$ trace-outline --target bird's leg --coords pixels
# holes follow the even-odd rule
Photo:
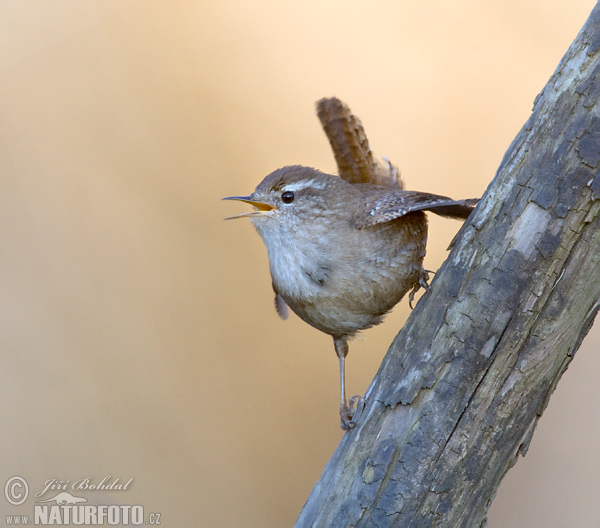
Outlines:
[[[347,402],[345,388],[345,357],[347,356],[349,348],[346,337],[336,338],[334,336],[334,346],[339,359],[340,381],[340,410],[341,428],[346,431],[352,429],[355,425],[355,421],[353,420],[355,412],[355,404],[362,398],[359,396],[355,396],[350,399],[350,402]]]

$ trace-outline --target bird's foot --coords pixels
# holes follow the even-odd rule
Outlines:
[[[351,397],[348,402],[344,402],[340,407],[340,411],[341,427],[344,431],[348,431],[354,428],[356,424],[356,419],[362,409],[361,403],[364,401],[361,395],[356,395]]]
[[[418,282],[410,293],[409,296],[409,307],[413,310],[413,303],[415,294],[419,291],[419,289],[423,288],[427,291],[431,290],[430,289],[429,282],[429,273],[435,273],[424,269],[422,274],[419,278]]]
[[[431,274],[435,275],[437,273],[436,272],[429,270],[424,270],[424,274],[420,277],[419,282],[420,286],[424,288],[425,290],[429,291],[430,289],[429,282],[430,278],[429,275]]]

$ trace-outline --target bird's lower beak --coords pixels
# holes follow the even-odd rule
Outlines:
[[[226,197],[222,200],[233,200],[242,201],[251,205],[255,207],[256,210],[226,218],[226,220],[239,218],[246,217],[251,217],[260,216],[269,211],[273,210],[275,207],[271,205],[253,200],[253,198],[250,194],[250,196],[236,196]]]

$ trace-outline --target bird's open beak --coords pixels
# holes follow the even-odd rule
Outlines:
[[[223,200],[235,200],[242,201],[251,205],[255,207],[256,210],[229,217],[225,220],[247,217],[260,216],[276,207],[262,202],[254,201],[252,196],[232,196],[223,198]]]

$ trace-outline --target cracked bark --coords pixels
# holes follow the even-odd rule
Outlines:
[[[598,4],[535,103],[531,116],[508,149],[495,177],[471,218],[465,223],[446,262],[392,344],[367,394],[357,427],[345,435],[314,488],[295,526],[468,527],[484,525],[487,511],[504,475],[527,450],[538,420],[558,382],[592,324],[600,305],[600,137],[600,8]]]

